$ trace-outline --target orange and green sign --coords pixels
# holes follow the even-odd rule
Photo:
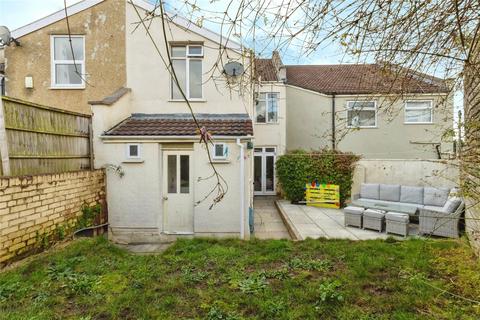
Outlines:
[[[315,181],[314,182],[306,184],[306,190],[305,194],[306,198],[306,204],[310,206],[322,207],[327,208],[340,208],[340,189],[338,185],[330,184],[320,184]]]

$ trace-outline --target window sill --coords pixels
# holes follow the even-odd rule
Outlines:
[[[357,127],[347,126],[347,129],[378,129],[378,126],[361,126]]]
[[[142,159],[129,159],[122,161],[122,163],[144,163],[144,160]]]
[[[278,122],[271,122],[267,123],[255,122],[255,125],[280,125],[280,123]]]
[[[431,122],[404,122],[405,125],[432,125],[435,123]]]
[[[199,102],[200,103],[204,103],[208,101],[205,99],[189,99],[188,102],[195,103]],[[185,100],[181,99],[169,99],[168,102],[185,102]]]
[[[230,163],[231,161],[227,159],[212,159],[212,162],[216,164],[220,164],[224,163],[227,164],[225,163]]]
[[[50,86],[49,89],[52,90],[83,90],[87,88],[85,86],[73,87],[55,86]]]

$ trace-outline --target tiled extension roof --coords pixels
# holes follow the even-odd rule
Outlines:
[[[260,76],[262,82],[263,81],[278,81],[277,74],[272,59],[266,59],[256,58],[255,61],[255,66],[256,76],[257,80]]]
[[[103,134],[106,136],[195,136],[200,134],[190,114],[133,114]],[[252,122],[247,114],[195,114],[198,120],[200,125],[205,127],[212,136],[242,136],[253,135],[253,129]]]
[[[404,68],[396,69],[398,72],[385,68],[378,64],[345,64],[341,65],[287,65],[287,84],[327,94],[364,94],[387,93],[442,93],[449,92],[446,84],[444,80],[424,74],[415,72]]]

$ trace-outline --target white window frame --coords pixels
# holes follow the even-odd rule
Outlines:
[[[204,54],[204,50],[203,45],[199,44],[193,44],[189,45],[186,45],[186,56],[189,57],[202,57],[203,59]],[[198,54],[189,54],[189,51],[190,47],[199,47],[201,48],[201,52]]]
[[[55,60],[55,38],[68,38],[68,35],[51,35],[50,38],[51,72],[51,89],[85,89],[85,82],[84,77],[86,73],[85,60],[86,55],[85,44],[85,35],[71,35],[71,38],[81,38],[83,47],[83,59],[79,60],[80,59],[75,58],[75,60]],[[81,65],[81,84],[56,84],[56,71],[55,66],[58,64],[74,64]]]
[[[278,124],[279,122],[279,115],[280,103],[279,105],[280,97],[280,93],[278,92],[260,92],[257,99],[257,104],[260,100],[265,102],[265,113],[266,121],[264,122],[258,122],[257,119],[256,104],[255,107],[255,123],[258,124]],[[270,94],[271,95],[277,95],[277,117],[276,121],[270,121],[269,115],[268,112],[268,104],[271,99],[269,99]],[[265,94],[265,99],[260,99],[261,94]]]
[[[227,144],[225,143],[213,143],[212,148],[212,159],[217,160],[226,160],[228,155],[227,154],[226,149],[227,151]],[[223,147],[223,153],[225,153],[221,156],[217,156],[216,153],[216,146],[218,145],[222,145]]]
[[[126,158],[129,159],[141,159],[142,152],[141,148],[141,144],[135,143],[131,143],[126,145]],[[130,147],[132,146],[137,146],[137,150],[138,152],[137,156],[132,156],[130,153]]]
[[[185,57],[175,57],[171,56],[171,60],[185,60],[186,62],[185,71],[186,69],[185,82],[186,82],[185,87],[185,94],[189,102],[190,101],[205,101],[204,97],[203,70],[204,47],[203,44],[191,44],[187,45],[179,44],[170,44],[170,51],[174,47],[185,47]],[[201,61],[202,65],[202,71],[201,78],[202,76],[201,94],[201,98],[190,98],[190,83],[189,79],[190,69],[190,61],[194,60]],[[181,98],[173,98],[173,93],[174,83],[173,77],[171,74],[170,79],[170,101],[185,101]],[[189,47],[201,47],[201,54],[189,54]]]
[[[404,106],[404,124],[414,124],[412,125],[419,124],[433,124],[434,120],[433,104],[433,100],[406,100]],[[407,119],[407,111],[410,110],[424,110],[426,109],[430,109],[431,118],[431,122],[408,122]],[[407,107],[409,102],[428,102],[430,106],[426,108],[422,107]]]
[[[346,127],[349,128],[377,128],[378,122],[378,116],[377,101],[373,100],[350,100],[352,101],[347,101],[346,116],[346,120],[347,122]],[[359,110],[364,110],[369,111],[373,110],[375,113],[375,124],[372,126],[360,126],[362,125],[356,126],[352,126],[348,124],[348,112],[355,109],[352,107],[350,107],[350,105],[355,103],[374,103],[374,107],[373,108],[369,107],[370,108],[362,108]]]

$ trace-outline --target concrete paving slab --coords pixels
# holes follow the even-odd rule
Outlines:
[[[278,200],[277,203],[282,213],[288,218],[284,219],[290,223],[289,228],[293,229],[300,239],[313,238],[345,239],[356,240],[385,239],[390,236],[401,239],[404,237],[398,237],[394,235],[390,235],[370,230],[366,230],[357,228],[344,226],[344,217],[343,213],[340,209],[322,208],[299,205],[295,205],[286,200]],[[415,236],[418,234],[418,225],[410,224],[409,229],[409,236]]]
[[[280,215],[279,215],[277,207],[275,206],[276,196],[259,196],[254,198],[254,237],[260,239],[290,239],[290,236],[286,227]]]

